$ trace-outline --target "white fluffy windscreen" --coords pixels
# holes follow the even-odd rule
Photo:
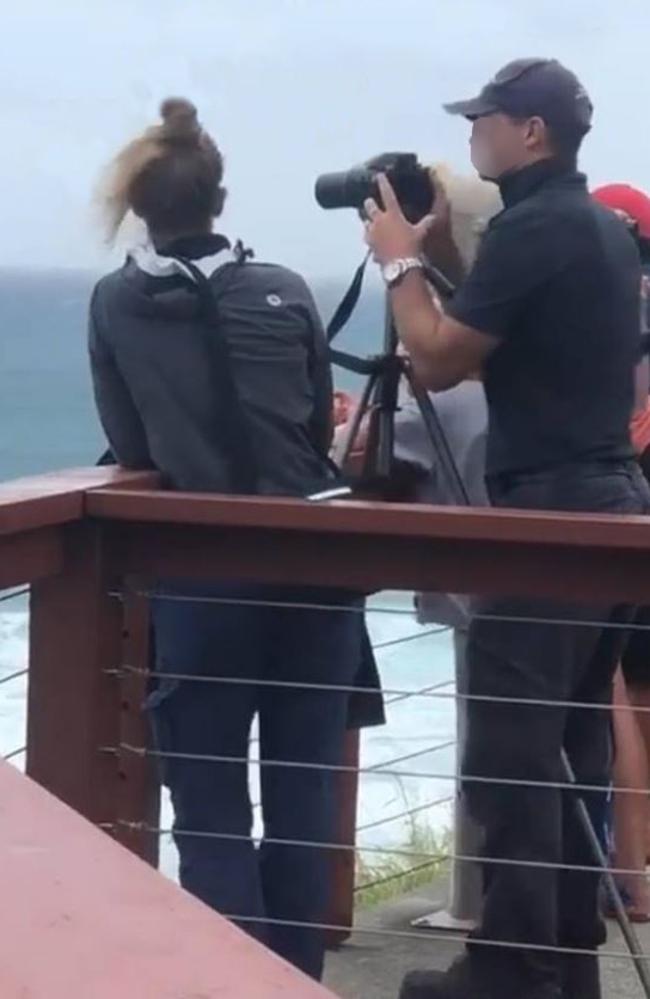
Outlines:
[[[491,218],[503,209],[502,201],[496,185],[476,177],[458,174],[445,163],[435,163],[431,166],[450,200],[452,236],[465,266],[469,268],[474,261],[482,234]]]

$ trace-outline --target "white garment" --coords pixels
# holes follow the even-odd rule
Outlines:
[[[487,432],[487,407],[482,383],[469,380],[450,390],[429,395],[472,505],[481,506],[489,504],[485,483],[485,456]],[[418,498],[420,502],[435,505],[451,505],[452,501],[449,487],[444,480],[417,405],[414,400],[409,398],[396,416],[395,429],[395,452],[397,458],[417,464],[426,470],[428,478],[420,485]],[[466,628],[469,620],[468,596],[452,594],[423,593],[416,596],[417,619],[423,623],[433,622],[456,628]]]

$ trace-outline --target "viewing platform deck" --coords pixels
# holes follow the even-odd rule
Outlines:
[[[459,941],[411,928],[411,919],[431,910],[443,894],[440,882],[375,907],[354,910],[358,744],[352,734],[339,780],[339,836],[332,848],[332,895],[328,920],[330,942],[339,946],[328,957],[325,986],[313,984],[158,873],[160,807],[159,786],[142,707],[148,664],[148,585],[159,576],[341,586],[372,592],[383,590],[508,593],[584,601],[646,601],[650,588],[650,525],[646,518],[443,509],[350,502],[315,505],[298,501],[170,494],[158,490],[155,476],[92,468],[0,485],[0,586],[10,597],[16,588],[30,587],[29,657],[26,665],[27,711],[25,744],[4,755],[25,763],[26,777],[7,762],[0,764],[0,858],[4,902],[1,908],[0,995],[3,999],[277,999],[358,999],[394,999],[401,976],[414,966],[446,967]],[[614,926],[603,960],[606,999],[642,996],[633,965]],[[643,947],[650,949],[650,930],[641,928]],[[423,694],[453,699],[453,691]]]

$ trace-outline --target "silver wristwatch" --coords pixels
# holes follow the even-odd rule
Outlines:
[[[384,281],[389,288],[396,286],[409,271],[416,269],[422,269],[423,265],[421,259],[414,257],[398,258],[389,261],[381,267],[381,273]]]

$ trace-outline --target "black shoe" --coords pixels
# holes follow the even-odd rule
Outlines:
[[[561,955],[562,993],[563,999],[601,999],[601,992],[599,962],[597,955]]]
[[[436,999],[445,995],[444,988],[446,976],[444,972],[428,971],[413,971],[406,975],[401,985],[398,999]]]
[[[503,984],[489,983],[486,979],[486,968],[482,966],[481,975],[469,958],[464,957],[454,963],[447,972],[429,971],[413,971],[405,977],[400,990],[399,999],[562,999],[560,991],[554,986],[544,986],[532,989],[524,986],[510,985],[504,988]],[[568,995],[565,999],[574,999]],[[584,999],[591,999],[590,995]]]

